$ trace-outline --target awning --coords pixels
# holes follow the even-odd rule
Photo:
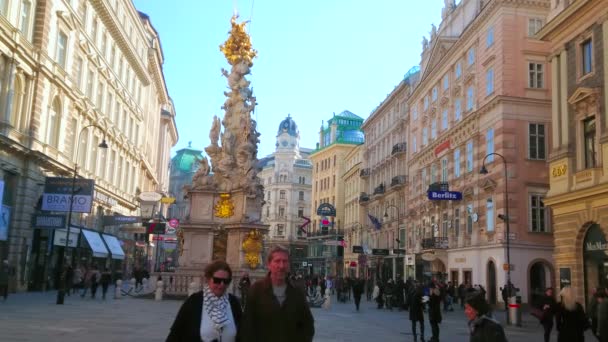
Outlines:
[[[102,234],[102,236],[108,247],[110,251],[112,259],[118,259],[123,260],[125,257],[125,255],[120,243],[116,237],[111,235]]]
[[[90,247],[93,252],[94,257],[104,258],[108,256],[108,251],[101,237],[98,232],[83,229],[82,232],[86,239]]]

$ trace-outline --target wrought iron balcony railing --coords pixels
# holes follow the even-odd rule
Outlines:
[[[449,238],[447,237],[435,237],[431,238],[427,238],[423,239],[421,245],[422,249],[448,249],[449,247]]]
[[[407,143],[396,143],[392,148],[392,150],[391,155],[395,155],[404,153],[407,151],[406,144]]]

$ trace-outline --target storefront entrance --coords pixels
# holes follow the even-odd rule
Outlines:
[[[488,298],[489,304],[495,305],[497,301],[497,294],[496,287],[497,289],[496,272],[496,266],[493,260],[489,260],[487,266],[487,284]]]
[[[584,241],[583,246],[584,274],[585,284],[585,299],[588,303],[590,293],[592,293],[592,289],[600,287],[606,287],[608,284],[607,278],[608,274],[608,255],[606,255],[606,251],[608,251],[608,245],[604,234],[599,225],[595,224],[592,224],[587,231]]]

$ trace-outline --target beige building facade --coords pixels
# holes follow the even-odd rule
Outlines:
[[[364,277],[366,273],[366,257],[360,256],[365,254],[353,252],[353,246],[358,246],[362,247],[364,243],[364,237],[368,239],[368,231],[369,227],[363,223],[359,202],[359,198],[363,183],[360,173],[363,157],[364,145],[356,145],[344,158],[344,166],[345,172],[342,177],[342,181],[344,184],[344,222],[345,232],[344,239],[345,243],[344,250],[344,264],[345,270],[344,275],[351,277],[357,276]]]
[[[546,204],[552,207],[555,249],[554,254],[556,271],[555,282],[561,286],[571,285],[580,303],[589,303],[594,288],[607,286],[606,251],[608,247],[605,236],[608,232],[608,219],[605,213],[608,208],[608,158],[608,121],[606,117],[606,107],[608,100],[606,71],[608,67],[608,54],[604,51],[608,45],[608,1],[574,1],[566,2],[552,0],[547,22],[537,36],[551,44],[549,57],[552,73],[552,142],[549,157],[550,192]]]
[[[163,57],[158,36],[148,17],[136,10],[131,1],[113,0],[109,1],[85,0],[62,1],[52,0],[24,1],[9,0],[0,2],[0,104],[2,110],[0,156],[2,168],[0,179],[4,180],[3,206],[11,214],[4,239],[0,238],[0,256],[9,260],[17,272],[11,284],[11,290],[37,290],[53,287],[62,244],[53,238],[59,231],[32,228],[32,216],[42,214],[40,201],[46,177],[71,177],[76,163],[79,177],[96,180],[91,213],[73,215],[72,225],[82,227],[71,231],[79,242],[77,246],[68,250],[68,260],[73,263],[82,261],[112,266],[116,272],[128,272],[135,261],[136,249],[133,234],[121,232],[119,226],[102,226],[101,215],[140,216],[138,193],[148,191],[162,192],[168,190],[168,169],[170,149],[178,139],[172,102],[168,95],[162,69]],[[84,230],[111,235],[123,241],[125,257],[121,262],[107,253],[107,258],[95,258],[79,233]],[[96,148],[105,139],[108,149]]]

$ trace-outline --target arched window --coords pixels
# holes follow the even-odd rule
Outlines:
[[[14,84],[14,98],[12,106],[10,120],[11,126],[16,129],[20,130],[24,128],[23,117],[22,119],[23,106],[25,94],[25,85],[22,76],[18,75],[15,79]]]
[[[52,103],[49,114],[48,135],[48,141],[49,145],[53,147],[58,148],[59,142],[61,122],[61,103],[57,96],[55,97]]]
[[[80,131],[76,130],[76,134],[78,134],[80,139],[77,143],[78,150],[77,161],[81,168],[87,170],[88,168],[86,164],[86,157],[88,149],[89,141],[89,129],[87,128],[80,132]]]

